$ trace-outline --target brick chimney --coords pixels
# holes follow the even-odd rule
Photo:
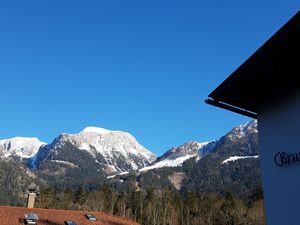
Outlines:
[[[35,193],[29,193],[28,195],[27,204],[27,208],[34,208],[34,204],[36,195]]]

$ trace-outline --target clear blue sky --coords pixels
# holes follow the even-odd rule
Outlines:
[[[132,0],[58,1],[42,0],[14,1],[0,1],[0,74],[1,78],[0,139],[16,136],[35,136],[44,141],[49,142],[61,132],[76,133],[88,126],[96,126],[114,130],[123,130],[132,133],[142,145],[159,155],[173,146],[177,146],[189,140],[205,141],[218,138],[227,132],[234,126],[245,122],[250,119],[205,104],[204,101],[209,93],[227,77],[263,43],[291,17],[300,9],[300,2],[295,0],[276,0],[228,1],[216,0],[196,1]]]

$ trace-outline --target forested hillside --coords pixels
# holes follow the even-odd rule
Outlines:
[[[0,205],[16,205],[23,206],[25,205],[27,196],[26,197],[27,189],[32,181],[38,183],[39,182],[35,175],[25,167],[21,164],[16,163],[11,161],[1,161],[0,164]]]
[[[143,225],[180,225],[184,224],[191,225],[264,225],[264,209],[262,197],[262,192],[260,188],[255,189],[248,198],[244,199],[234,196],[229,193],[222,195],[193,192],[180,193],[171,189],[160,190],[152,188],[145,191],[118,191],[115,187],[104,185],[100,189],[90,192],[88,192],[80,188],[75,191],[68,189],[62,192],[58,191],[53,188],[49,188],[42,191],[38,198],[37,206],[45,208],[66,209],[78,210],[101,211],[132,218]]]

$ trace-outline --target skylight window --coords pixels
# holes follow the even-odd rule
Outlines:
[[[98,219],[92,214],[86,214],[85,217],[89,220],[93,220],[94,221]]]
[[[37,214],[33,213],[27,213],[29,214],[25,214],[25,218],[24,220],[25,224],[32,225],[36,225],[37,223],[38,218]]]
[[[65,225],[75,225],[77,224],[73,221],[65,221]]]

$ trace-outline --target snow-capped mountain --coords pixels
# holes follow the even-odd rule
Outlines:
[[[257,158],[257,135],[258,131],[257,124],[257,120],[253,120],[241,125],[235,127],[218,141],[214,140],[215,141],[204,142],[200,143],[195,141],[188,142],[176,148],[175,147],[171,149],[166,152],[153,163],[149,166],[143,168],[138,171],[146,171],[166,167],[175,167],[182,166],[184,162],[191,158],[195,158],[196,162],[213,151],[217,145],[217,149],[225,149],[216,154],[224,155],[228,156],[228,161],[224,160],[224,162],[234,161],[231,159]],[[237,148],[232,147],[237,144],[240,146]]]
[[[188,156],[186,155],[196,156],[198,152],[201,148],[209,143],[210,142],[205,142],[201,143],[194,141],[190,141],[178,147],[174,147],[169,150],[162,155],[162,156],[157,159],[157,161],[161,161],[165,159],[175,159],[181,157]]]
[[[53,142],[49,144],[40,141],[36,138],[16,138],[0,140],[0,157],[1,163],[7,163],[13,165],[17,168],[21,166],[25,168],[25,164],[32,168],[35,176],[51,185],[59,186],[61,188],[77,187],[83,184],[88,188],[95,188],[105,182],[108,177],[112,181],[116,181],[118,185],[138,186],[139,188],[156,187],[161,188],[173,184],[176,189],[194,189],[200,191],[220,190],[224,187],[233,188],[238,193],[242,191],[248,191],[260,182],[259,155],[257,139],[257,121],[252,121],[243,125],[237,126],[217,141],[199,143],[194,141],[188,142],[178,147],[169,150],[156,160],[156,156],[139,144],[131,134],[120,131],[112,131],[95,127],[88,127],[76,134],[68,134],[64,133],[55,138]],[[120,184],[120,176],[124,176]]]
[[[201,147],[197,142],[189,142],[177,148],[174,148],[166,152],[163,156],[159,157],[155,163],[147,167],[140,169],[140,173],[136,173],[136,177],[137,187],[146,189],[154,186],[161,189],[166,188],[172,185],[178,190],[192,190],[202,192],[216,192],[221,193],[225,190],[232,190],[232,192],[237,194],[244,193],[248,193],[261,183],[259,160],[257,122],[255,120],[242,125],[235,127],[217,141],[211,142],[211,146],[208,142]],[[112,177],[118,183],[120,179],[124,181],[122,185],[127,182],[130,183],[134,174],[130,173],[130,180],[124,175]]]
[[[238,160],[249,159],[255,159],[259,158],[258,143],[258,135],[257,120],[253,120],[241,125],[237,126],[233,128],[233,129],[220,139],[220,141],[218,144],[217,149],[220,149],[219,154],[224,159],[220,163],[225,165],[229,165],[228,162],[234,162]]]
[[[235,127],[220,139],[215,148],[216,150],[212,156],[217,158],[221,160],[220,164],[226,165],[230,165],[226,162],[232,162],[239,161],[245,159],[257,159],[259,154],[258,145],[258,133],[257,120],[253,120],[244,124]]]
[[[43,146],[47,143],[42,142],[36,138],[20,137],[15,137],[13,138],[0,140],[0,158],[13,158],[26,159],[34,156],[42,146]]]
[[[151,165],[147,167],[145,167],[139,170],[140,171],[146,171],[159,168],[168,167],[175,167],[182,166],[183,163],[187,160],[191,158],[196,158],[197,161],[207,154],[212,151],[217,142],[218,141],[214,141],[204,142],[200,143],[195,141],[191,141],[184,144],[176,148],[172,148],[165,153],[160,157]]]
[[[94,164],[98,164],[93,166],[98,170],[102,170],[107,174],[113,174],[128,171],[137,170],[148,165],[156,160],[156,155],[151,152],[138,143],[136,139],[129,133],[121,131],[112,131],[101,128],[93,127],[88,127],[76,134],[68,134],[64,133],[60,135],[50,144],[42,148],[39,152],[36,159],[38,161],[34,164],[39,164],[46,161],[59,162],[65,161],[66,163],[73,164],[80,167],[79,163]],[[73,157],[75,153],[81,158],[85,157],[88,162],[83,162]]]
[[[253,120],[248,122],[243,125],[240,125],[233,128],[226,136],[232,141],[236,141],[244,138],[252,134],[257,134],[258,132],[257,124],[257,120]]]

